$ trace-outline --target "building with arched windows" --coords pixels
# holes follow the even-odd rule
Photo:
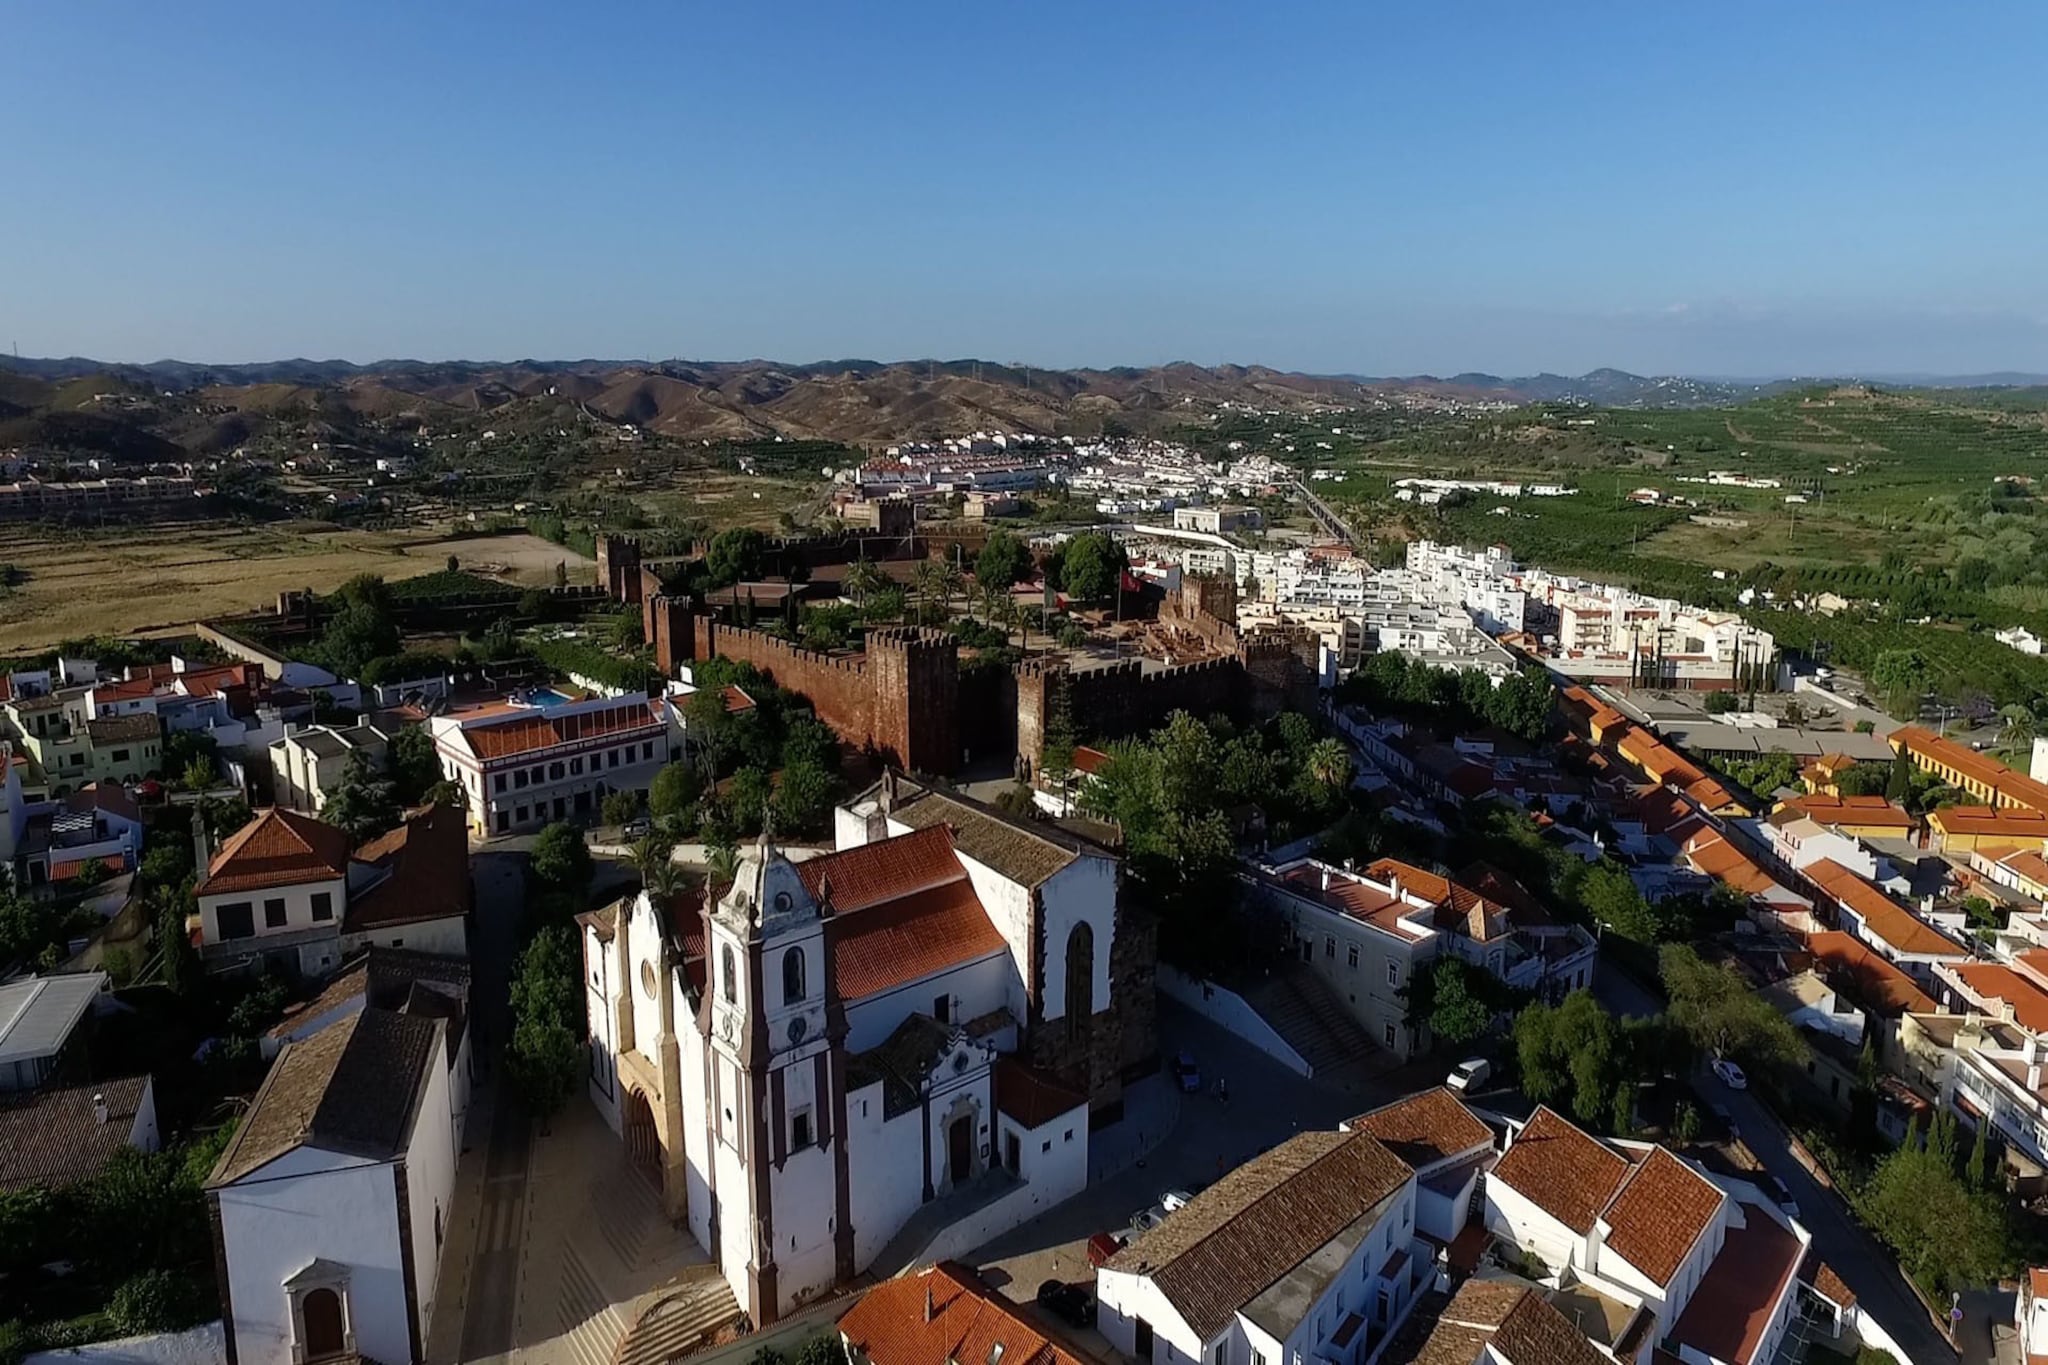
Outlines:
[[[765,838],[743,856],[733,883],[714,898],[636,896],[582,918],[591,1038],[591,1095],[635,1159],[658,1181],[667,1208],[713,1256],[749,1318],[760,1326],[870,1269],[889,1270],[907,1238],[919,1260],[961,1252],[1079,1192],[1086,1182],[1090,1120],[1114,1115],[1128,1069],[1153,1066],[1151,938],[1121,922],[1118,861],[1098,846],[1040,823],[1014,820],[949,790],[890,776],[837,812],[836,851],[795,863]]]

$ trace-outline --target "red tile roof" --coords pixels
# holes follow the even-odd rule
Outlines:
[[[1576,1233],[1587,1234],[1633,1168],[1628,1161],[1545,1106],[1541,1106],[1494,1167],[1489,1179],[1510,1187]]]
[[[1825,794],[1808,794],[1782,802],[1783,807],[1796,810],[1823,824],[1849,825],[1910,831],[1917,823],[1912,815],[1891,803],[1882,795],[1833,796]]]
[[[1847,993],[1865,1007],[1894,1018],[1903,1013],[1933,1013],[1937,1005],[1906,974],[1851,935],[1838,931],[1824,931],[1807,936],[1806,946],[1831,981],[1844,980]]]
[[[1003,1365],[1086,1365],[1083,1360],[1036,1329],[1015,1306],[985,1289],[968,1269],[948,1261],[918,1272],[888,1280],[869,1290],[839,1321],[838,1330],[860,1355],[877,1365],[984,1365],[1000,1353]]]
[[[1668,1285],[1698,1240],[1711,1228],[1726,1195],[1664,1148],[1658,1147],[1636,1166],[1603,1215],[1610,1229],[1605,1246],[1660,1285]]]
[[[1942,807],[1928,814],[1929,824],[1940,834],[2013,839],[2048,839],[2048,813],[2022,808],[1994,808],[1981,805]]]
[[[1012,1057],[998,1058],[994,1068],[995,1102],[998,1110],[1028,1129],[1038,1128],[1086,1105],[1089,1101],[1085,1095],[1065,1087],[1047,1073],[1028,1066]]]
[[[1855,1293],[1821,1257],[1817,1248],[1810,1245],[1799,1270],[1800,1278],[1833,1303],[1843,1308],[1852,1306],[1858,1301]],[[2037,1276],[2043,1273],[2037,1270],[2029,1273]]]
[[[756,706],[754,699],[736,684],[727,684],[723,690],[726,710],[730,715],[754,710]]]
[[[461,812],[452,806],[432,805],[415,812],[404,824],[363,846],[355,856],[358,861],[380,865],[390,874],[349,903],[344,920],[345,931],[352,932],[465,915],[470,905],[470,875],[467,836]]]
[[[2048,1033],[2048,992],[2027,977],[2007,966],[1986,962],[1954,963],[1949,969],[1977,996],[2009,1002],[2012,1006],[2015,1020],[2021,1027],[2035,1033]]]
[[[1823,859],[1804,868],[1806,877],[1845,910],[1861,919],[1868,929],[1900,953],[1926,956],[1967,957],[1965,950],[1934,928],[1922,922],[1861,876],[1830,859]]]
[[[1727,1228],[1722,1246],[1669,1334],[1679,1342],[1732,1365],[1752,1365],[1781,1291],[1797,1270],[1803,1247],[1791,1232],[1760,1208],[1746,1207],[1746,1226]]]
[[[526,714],[523,709],[508,713],[515,718],[466,725],[460,732],[477,755],[486,760],[506,758],[563,745],[617,736],[660,727],[660,716],[647,701],[632,701],[599,710],[562,715]]]
[[[797,873],[814,899],[828,901],[833,914],[847,914],[966,877],[966,871],[954,854],[950,827],[935,825],[906,834],[874,841],[796,864]]]
[[[856,913],[832,918],[827,940],[832,944],[834,979],[842,1000],[852,1001],[881,993],[950,967],[1006,949],[1006,941],[989,919],[970,882],[962,877]]]
[[[228,839],[210,860],[206,875],[194,889],[197,894],[207,895],[259,890],[345,877],[349,856],[349,837],[343,830],[289,810],[268,807]]]
[[[1354,1118],[1347,1125],[1351,1130],[1369,1132],[1393,1153],[1418,1171],[1492,1143],[1493,1131],[1445,1087],[1439,1086],[1407,1097]]]

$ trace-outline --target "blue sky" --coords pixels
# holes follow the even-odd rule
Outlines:
[[[283,357],[962,357],[1058,365],[1244,362],[1328,372],[1580,371],[1596,366],[1716,375],[2048,370],[2048,155],[2043,152],[2048,5],[1678,4],[945,4],[43,5],[0,0],[10,152],[0,165],[0,342],[26,354],[237,361]]]

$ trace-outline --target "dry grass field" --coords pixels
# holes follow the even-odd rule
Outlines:
[[[0,597],[0,656],[24,653],[90,635],[142,633],[273,604],[279,591],[303,587],[326,592],[357,573],[371,572],[393,580],[441,570],[450,552],[476,573],[500,569],[508,580],[532,584],[552,583],[555,562],[566,561],[577,582],[582,580],[591,562],[576,553],[523,534],[474,539],[447,539],[435,531],[370,532],[304,522],[253,526],[223,523],[196,523],[131,529],[60,530],[41,526],[0,528],[0,562],[14,565],[26,578]]]

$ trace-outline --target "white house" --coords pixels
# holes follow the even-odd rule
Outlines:
[[[1416,1172],[1368,1132],[1309,1132],[1300,1134],[1236,1169],[1125,1246],[1097,1274],[1098,1329],[1123,1356],[1159,1365],[1285,1365],[1301,1359],[1363,1365],[1381,1350],[1434,1275],[1429,1245],[1416,1234]]]
[[[1608,1320],[1623,1322],[1615,1341],[1677,1343],[1679,1359],[1699,1365],[1762,1365],[1772,1359],[1794,1308],[1798,1270],[1811,1238],[1751,1185],[1709,1176],[1663,1147],[1596,1140],[1545,1106],[1513,1138],[1485,1181],[1485,1221],[1489,1232],[1547,1268],[1551,1277],[1578,1287]]]
[[[636,692],[614,697],[568,700],[551,691],[428,721],[445,776],[467,791],[470,826],[477,835],[505,834],[596,811],[605,795],[618,790],[645,791],[671,756],[673,717],[667,700]]]
[[[292,1365],[339,1356],[411,1365],[424,1359],[459,1144],[450,1108],[446,1023],[436,1018],[367,1008],[284,1048],[207,1182],[229,1365]]]
[[[26,1090],[45,1084],[55,1076],[77,1037],[82,1037],[86,1016],[96,1008],[108,988],[109,978],[103,971],[20,978],[0,984],[0,1092]]]
[[[582,918],[591,1043],[590,1096],[661,1186],[666,1207],[707,1248],[751,1321],[764,1324],[859,1274],[922,1207],[952,1193],[981,1241],[1077,1193],[1086,1185],[1089,1103],[1115,1097],[1125,1030],[1134,1015],[1149,1033],[1151,997],[1131,1003],[1108,969],[1118,932],[1115,861],[1098,850],[893,774],[840,812],[840,851],[795,865],[764,839],[744,856],[734,883],[708,909],[694,894],[658,899],[645,893]]]
[[[286,735],[268,746],[275,804],[317,816],[325,806],[329,793],[339,784],[350,757],[360,751],[381,771],[391,736],[364,719],[350,726],[312,725]]]
[[[344,830],[280,807],[264,809],[205,859],[206,872],[194,889],[201,920],[201,959],[217,970],[261,959],[299,975],[326,976],[359,949],[374,944],[462,956],[467,952],[466,918],[472,902],[467,841],[462,814],[450,806],[428,806],[352,853]]]
[[[1493,1158],[1494,1132],[1444,1086],[1413,1094],[1348,1121],[1342,1128],[1371,1134],[1415,1171],[1417,1177],[1415,1223],[1419,1235],[1445,1248],[1466,1229],[1478,1180]]]

